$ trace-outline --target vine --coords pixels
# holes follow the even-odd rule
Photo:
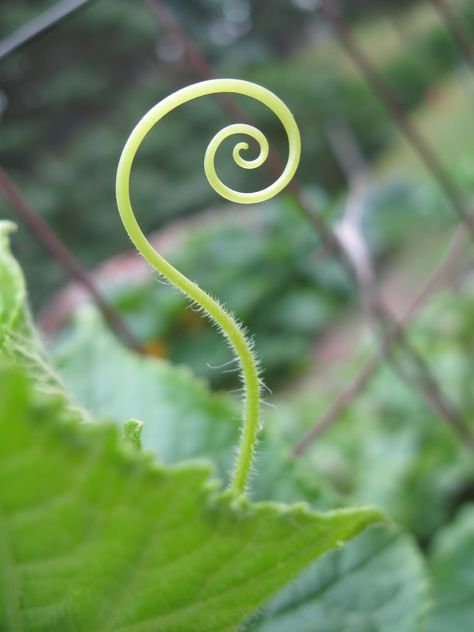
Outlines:
[[[249,148],[248,142],[239,142],[233,148],[233,158],[237,165],[246,169],[257,168],[265,162],[269,152],[268,141],[261,131],[249,124],[232,124],[219,131],[211,140],[205,153],[204,166],[207,179],[214,190],[227,200],[244,204],[266,201],[277,194],[289,183],[298,166],[301,146],[299,130],[291,113],[285,104],[269,90],[247,81],[232,79],[214,79],[197,83],[179,90],[158,103],[143,116],[131,133],[123,149],[118,165],[116,183],[117,204],[122,221],[131,239],[139,251],[150,264],[197,305],[217,325],[229,342],[239,361],[245,394],[243,406],[241,435],[230,489],[239,496],[245,492],[252,466],[256,441],[260,425],[260,385],[258,363],[252,349],[252,345],[242,328],[231,314],[218,302],[168,262],[155,250],[142,231],[135,216],[130,199],[130,179],[132,166],[139,147],[150,130],[168,113],[181,105],[200,97],[217,93],[235,93],[250,97],[264,104],[279,118],[287,134],[289,146],[288,160],[283,172],[275,182],[266,188],[252,193],[238,192],[225,185],[218,176],[215,167],[215,158],[218,148],[225,139],[236,134],[244,134],[254,139],[259,147],[259,155],[250,161],[241,155]]]

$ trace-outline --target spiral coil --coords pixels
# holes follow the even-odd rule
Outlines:
[[[158,103],[145,114],[132,131],[124,147],[118,165],[116,181],[117,204],[122,221],[133,243],[149,263],[204,311],[209,318],[217,324],[229,342],[239,360],[245,392],[242,431],[231,488],[237,494],[244,494],[251,469],[255,445],[260,424],[260,385],[257,362],[243,330],[233,317],[214,299],[170,264],[155,250],[142,231],[135,217],[130,198],[130,180],[133,163],[139,147],[152,128],[167,114],[178,107],[197,98],[218,93],[232,93],[247,96],[264,104],[279,118],[287,134],[289,151],[286,165],[282,173],[275,182],[260,191],[247,193],[235,191],[223,183],[216,172],[215,163],[216,153],[224,140],[237,134],[244,134],[254,139],[259,147],[259,155],[250,161],[241,155],[249,148],[248,142],[237,142],[233,150],[233,158],[237,165],[248,170],[261,166],[268,157],[269,149],[268,141],[262,132],[253,126],[246,124],[232,124],[219,131],[211,140],[205,153],[204,168],[206,176],[212,188],[227,200],[243,204],[249,204],[266,201],[280,192],[290,181],[298,166],[301,148],[300,134],[294,118],[285,104],[269,90],[250,82],[233,79],[214,79],[197,83],[179,90]]]

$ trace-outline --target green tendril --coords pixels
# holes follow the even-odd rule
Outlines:
[[[175,108],[197,98],[217,93],[235,93],[250,97],[266,105],[280,120],[287,134],[289,146],[288,160],[284,170],[277,180],[265,189],[252,193],[242,193],[229,188],[220,179],[215,170],[215,158],[218,148],[225,139],[236,134],[244,134],[257,141],[260,151],[256,159],[248,160],[242,157],[242,152],[248,149],[248,143],[238,142],[233,149],[233,160],[242,168],[251,169],[258,167],[266,160],[269,150],[267,139],[257,128],[246,124],[234,124],[228,126],[216,134],[209,144],[204,158],[204,168],[208,181],[215,191],[230,201],[247,204],[265,201],[276,195],[289,183],[298,166],[301,144],[299,131],[292,115],[284,103],[269,90],[247,81],[231,79],[216,79],[197,83],[177,91],[161,101],[146,113],[133,130],[124,147],[118,166],[116,181],[117,204],[124,225],[131,239],[139,251],[150,264],[197,305],[220,329],[229,342],[239,360],[245,393],[241,436],[231,483],[231,490],[237,495],[244,495],[251,470],[260,422],[260,385],[258,364],[253,352],[251,343],[234,317],[195,283],[186,277],[163,258],[152,246],[140,228],[131,205],[130,192],[130,178],[133,161],[142,142],[154,125]]]

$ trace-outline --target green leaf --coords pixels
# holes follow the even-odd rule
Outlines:
[[[280,592],[265,609],[259,620],[248,627],[249,632],[286,632],[291,629],[300,632],[336,632],[414,632],[420,630],[427,610],[427,581],[422,557],[411,538],[393,526],[378,526],[368,530],[342,549],[330,552],[321,560],[304,571],[295,582]]]
[[[434,596],[434,606],[428,628],[428,632],[438,632],[467,631],[472,629],[474,618],[474,503],[464,507],[454,522],[440,531],[434,541],[431,551],[430,561]]]
[[[362,509],[315,515],[304,504],[289,506],[236,500],[227,493],[219,493],[207,467],[194,463],[165,468],[120,440],[117,428],[103,424],[76,424],[60,400],[34,393],[23,375],[9,369],[0,373],[0,608],[0,630],[96,631],[117,630],[132,632],[224,632],[236,629],[251,613],[316,557],[353,537],[370,524],[384,519],[378,510]]]
[[[15,225],[10,222],[0,220],[0,360],[24,369],[41,391],[62,397],[64,405],[69,407],[71,412],[80,418],[80,414],[70,402],[64,388],[52,369],[32,322],[26,296],[26,286],[21,268],[11,253],[8,235],[15,229]]]
[[[24,281],[20,268],[10,252],[8,235],[15,230],[15,225],[8,221],[0,220],[0,286],[1,290],[0,297],[0,343],[2,343],[7,330],[13,329],[24,305],[26,292]]]

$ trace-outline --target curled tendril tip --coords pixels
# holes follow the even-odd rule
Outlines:
[[[149,263],[197,305],[220,329],[229,342],[239,361],[244,389],[243,419],[241,437],[230,489],[239,496],[245,492],[251,470],[255,446],[260,426],[260,383],[258,365],[252,349],[252,344],[236,320],[215,300],[168,262],[155,250],[142,231],[135,217],[130,198],[130,179],[132,166],[139,147],[148,133],[163,117],[176,108],[196,98],[218,93],[232,93],[247,96],[264,104],[279,118],[287,134],[289,151],[286,165],[281,175],[269,186],[259,191],[247,193],[235,191],[223,183],[216,172],[215,159],[217,151],[224,140],[237,134],[242,134],[255,139],[259,148],[259,155],[250,161],[241,155],[249,148],[247,142],[238,142],[233,148],[233,158],[237,165],[246,169],[253,169],[262,165],[268,157],[269,147],[267,139],[261,131],[249,124],[232,124],[219,131],[208,144],[204,160],[204,170],[211,187],[224,198],[233,202],[248,204],[266,201],[280,192],[290,181],[298,167],[301,145],[299,130],[291,113],[285,104],[269,90],[250,82],[233,79],[215,79],[197,83],[181,89],[159,102],[146,113],[134,128],[123,149],[118,166],[116,181],[117,204],[124,225],[133,243]]]

